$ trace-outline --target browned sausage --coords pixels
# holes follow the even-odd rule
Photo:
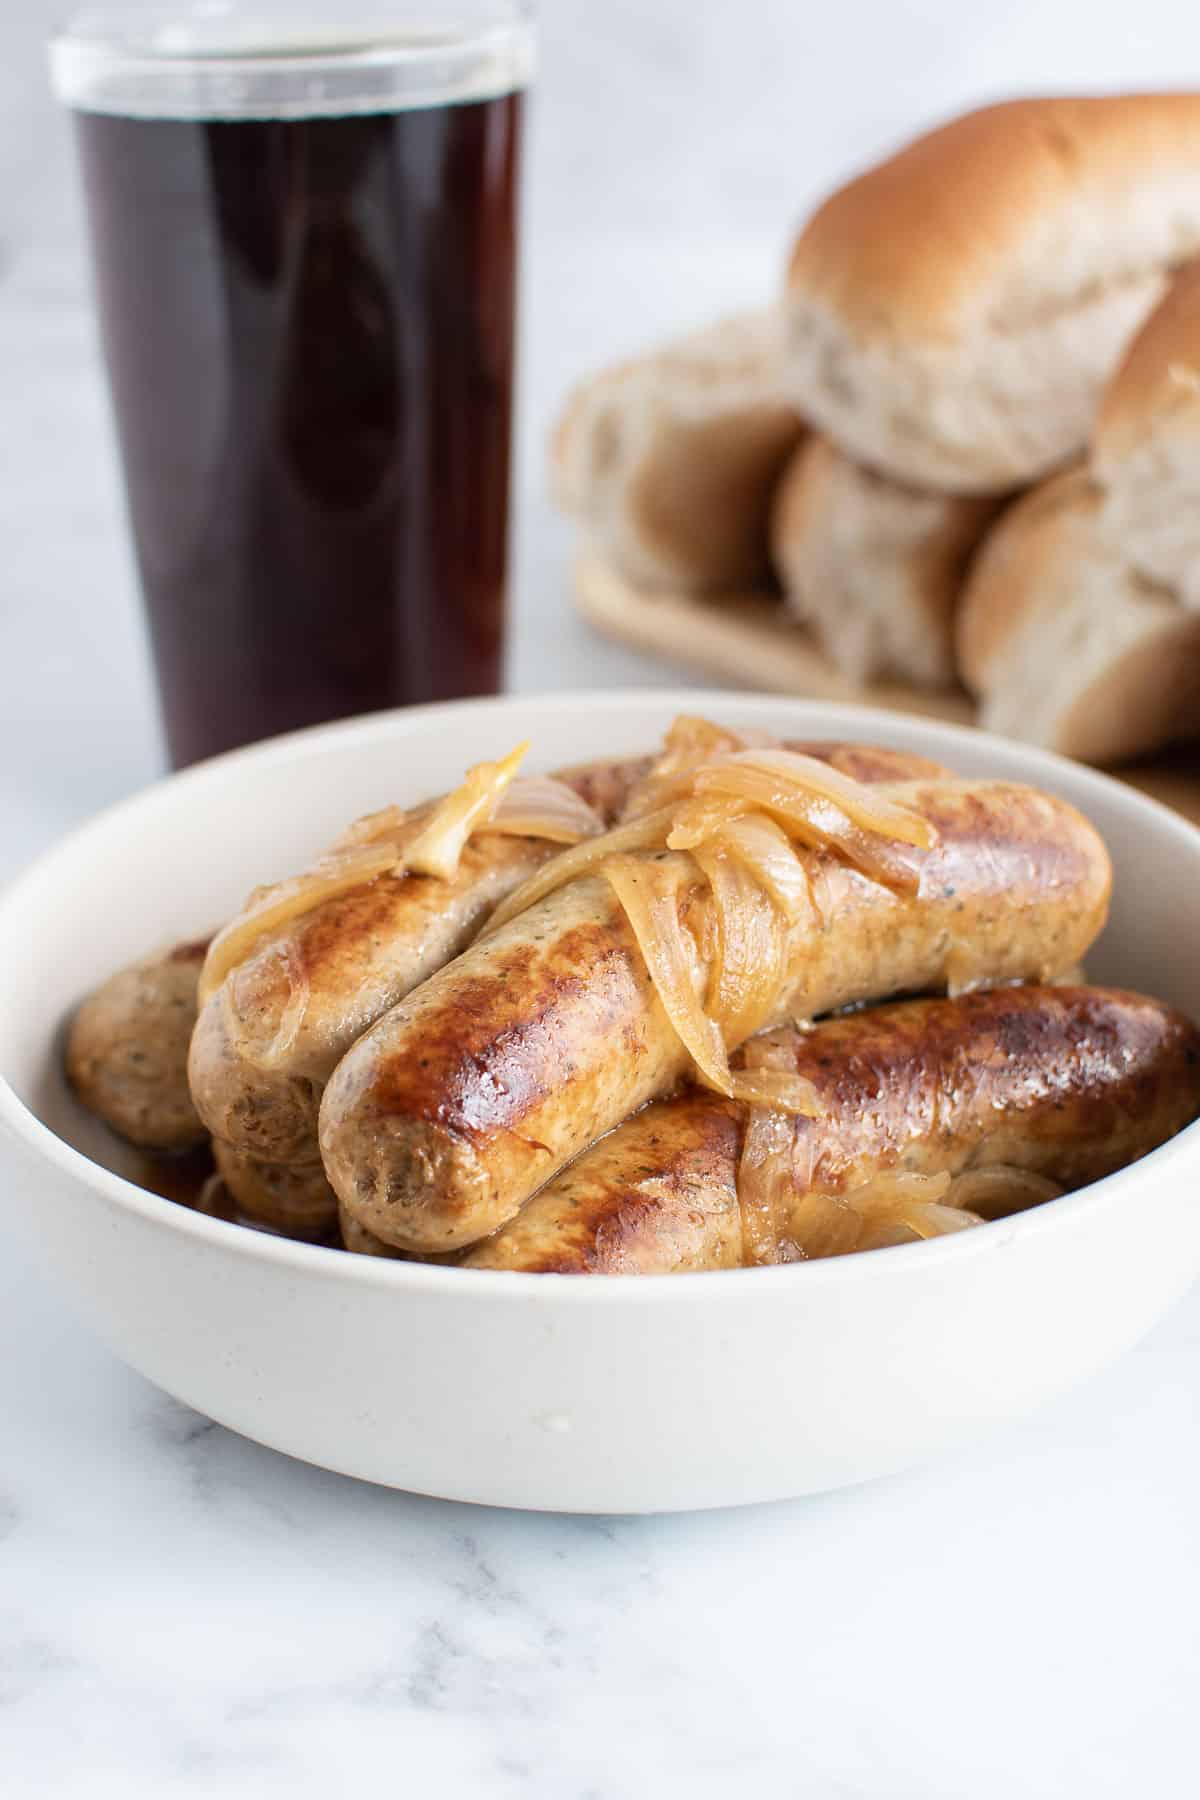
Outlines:
[[[70,1026],[65,1055],[66,1072],[82,1103],[128,1141],[149,1150],[173,1152],[187,1150],[203,1142],[207,1132],[192,1102],[187,1079],[188,1046],[197,1015],[196,984],[209,943],[204,940],[177,945],[115,974],[81,1004]]]
[[[605,879],[591,876],[564,887],[477,944],[387,1014],[342,1060],[326,1090],[321,1123],[322,1156],[340,1202],[370,1230],[402,1248],[429,1250],[464,1246],[494,1231],[569,1160],[648,1101],[666,1094],[687,1070],[687,1057],[657,997],[627,918]],[[821,921],[793,929],[772,1014],[775,1022],[815,1016],[852,1002],[903,993],[1044,979],[1079,961],[1104,924],[1112,878],[1105,846],[1087,820],[1061,801],[1014,783],[928,782],[889,788],[934,825],[940,839],[925,859],[919,896],[898,895],[824,851],[803,851]],[[696,941],[698,978],[707,981],[711,967],[708,891],[691,859],[682,856],[683,913]]]
[[[188,1073],[195,1105],[214,1137],[261,1161],[310,1165],[318,1161],[317,1114],[322,1086],[341,1055],[373,1021],[468,944],[495,905],[546,861],[558,847],[543,840],[482,834],[469,841],[452,880],[412,873],[379,876],[318,906],[282,930],[270,934],[229,975],[203,1008],[193,1039]],[[645,758],[593,766],[563,774],[588,802],[597,801],[611,817],[649,765]],[[302,1021],[283,1055],[276,1053],[280,1030],[298,991],[305,993]],[[429,810],[416,808],[389,838],[398,848],[421,829]]]
[[[312,1238],[324,1235],[337,1220],[337,1204],[321,1164],[299,1167],[266,1164],[244,1156],[217,1140],[212,1140],[216,1168],[239,1212],[247,1218],[291,1237]]]
[[[322,1088],[341,1056],[373,1022],[467,945],[496,905],[556,852],[549,842],[483,833],[469,842],[451,881],[411,873],[381,876],[317,907],[287,928],[269,935],[227,978],[203,1009],[192,1043],[189,1078],[198,1111],[213,1135],[261,1161],[307,1165],[317,1161],[317,1115]],[[650,758],[583,765],[560,775],[607,820],[614,818],[651,766]],[[803,746],[848,772],[876,779],[900,779],[938,767],[908,753],[834,743]],[[281,1026],[298,992],[304,995],[302,1018],[284,1053],[277,1051]],[[395,835],[397,847],[424,822],[417,813]]]
[[[1200,1034],[1184,1016],[1152,1000],[1110,989],[1016,988],[883,1006],[799,1032],[787,1028],[769,1035],[820,1094],[821,1116],[792,1122],[797,1166],[808,1178],[794,1190],[797,1207],[808,1193],[844,1195],[885,1170],[954,1174],[996,1164],[1035,1172],[1073,1190],[1140,1158],[1191,1122],[1200,1110]],[[745,1260],[737,1185],[745,1109],[719,1097],[694,1089],[644,1110],[588,1151],[531,1199],[516,1219],[465,1256],[465,1267],[563,1273],[638,1274],[735,1267]],[[783,1234],[793,1229],[794,1214],[779,1221]]]

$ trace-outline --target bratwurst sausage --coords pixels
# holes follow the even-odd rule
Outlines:
[[[462,1247],[498,1229],[565,1163],[648,1101],[665,1095],[688,1069],[688,1058],[657,995],[626,914],[603,876],[577,880],[510,920],[391,1010],[342,1060],[325,1091],[320,1147],[331,1182],[345,1208],[373,1233],[402,1248],[428,1250]],[[897,994],[1045,979],[1079,961],[1104,924],[1112,878],[1107,851],[1091,824],[1066,803],[1015,783],[901,783],[887,789],[936,829],[938,843],[924,855],[919,894],[896,893],[825,850],[801,850],[818,913],[789,932],[780,979],[765,1024],[810,1018],[848,1004]],[[709,890],[690,856],[662,852],[680,881],[680,917],[694,939],[696,980],[706,987],[714,961]]]
[[[257,1224],[265,1225],[285,1235],[301,1239],[317,1238],[329,1232],[337,1221],[337,1204],[321,1164],[298,1167],[268,1164],[248,1158],[217,1139],[212,1144],[216,1169],[239,1213]]]
[[[792,1202],[777,1222],[782,1241],[804,1243],[803,1204],[809,1195],[844,1196],[887,1171],[953,1175],[997,1165],[1046,1177],[1070,1191],[1132,1163],[1179,1131],[1200,1113],[1200,1032],[1180,1013],[1139,995],[1097,988],[1028,988],[886,1005],[798,1032],[789,1027],[768,1034],[793,1068],[813,1083],[822,1106],[819,1116],[791,1121]],[[465,1256],[464,1267],[578,1274],[643,1274],[737,1267],[754,1259],[745,1241],[737,1187],[746,1108],[711,1093],[695,1089],[645,1109],[584,1154],[529,1201],[517,1218]]]
[[[561,848],[541,839],[484,834],[467,841],[456,873],[448,881],[411,872],[378,876],[322,904],[260,941],[203,1006],[189,1058],[191,1087],[198,1111],[213,1134],[243,1153],[267,1163],[317,1164],[317,1115],[322,1087],[340,1058],[371,1024],[469,944],[493,908]],[[591,763],[559,774],[607,823],[613,821],[654,767],[653,758]],[[833,742],[796,746],[858,778],[893,781],[937,772],[937,766],[908,753]],[[415,809],[388,838],[398,849],[424,825],[430,809]]]
[[[214,1137],[259,1161],[317,1165],[317,1113],[322,1085],[343,1053],[379,1016],[468,944],[493,908],[560,848],[543,839],[483,834],[467,842],[454,875],[447,880],[413,872],[378,875],[316,906],[283,928],[264,935],[203,1005],[190,1049],[189,1076],[196,1108]],[[607,819],[616,816],[634,783],[646,776],[649,758],[566,771],[559,777]],[[427,824],[432,806],[412,809],[381,839],[399,850]]]
[[[66,1074],[82,1103],[129,1142],[151,1151],[180,1152],[202,1144],[207,1132],[192,1102],[187,1079],[188,1048],[197,1013],[197,979],[209,945],[207,940],[179,944],[116,973],[82,1002],[71,1023],[65,1053]]]

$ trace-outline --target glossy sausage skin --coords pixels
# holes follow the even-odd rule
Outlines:
[[[231,973],[203,1009],[193,1037],[189,1067],[191,1090],[199,1113],[214,1137],[261,1161],[310,1165],[318,1161],[317,1118],[321,1089],[339,1058],[378,1017],[468,944],[494,907],[554,853],[556,846],[541,840],[482,834],[467,843],[457,873],[449,882],[418,874],[384,875],[325,903],[269,938]],[[649,766],[645,758],[563,771],[563,777],[606,817],[612,817]],[[270,1050],[299,984],[308,992],[300,1025],[284,1056],[273,1061]],[[421,828],[427,809],[417,809],[393,836],[397,847]]]
[[[70,1025],[65,1056],[66,1073],[81,1102],[129,1142],[152,1151],[181,1152],[203,1143],[207,1133],[191,1099],[187,1077],[188,1048],[197,1013],[196,984],[209,942],[202,940],[177,945],[115,974],[81,1004]]]
[[[384,1017],[343,1060],[326,1090],[321,1123],[321,1154],[341,1203],[370,1230],[402,1248],[429,1250],[464,1246],[498,1229],[568,1161],[647,1102],[672,1090],[688,1063],[657,998],[628,922],[607,882],[594,876],[571,884],[476,945]],[[1104,924],[1112,878],[1107,852],[1091,825],[1065,803],[1016,784],[942,781],[898,784],[888,789],[934,823],[940,840],[924,862],[919,896],[899,896],[825,852],[804,851],[822,924],[794,930],[771,1023],[810,1018],[848,1004],[903,993],[1046,978],[1079,961]],[[690,857],[678,859],[690,884],[682,911],[699,947],[713,939],[706,927],[707,892]]]
[[[213,1135],[261,1161],[307,1165],[317,1161],[317,1115],[323,1086],[340,1057],[376,1019],[466,947],[496,905],[558,850],[546,841],[482,834],[467,844],[457,874],[448,882],[421,875],[384,876],[325,904],[267,941],[233,972],[203,1010],[192,1044],[189,1076],[198,1111]],[[582,765],[559,773],[607,822],[616,817],[653,764],[646,757]],[[907,753],[837,743],[797,745],[863,779],[902,779],[937,767]],[[284,1057],[264,1067],[298,983],[307,988],[303,1019]],[[395,837],[398,844],[421,827],[417,816]]]
[[[951,1174],[996,1164],[1021,1167],[1074,1190],[1136,1160],[1189,1124],[1200,1111],[1200,1034],[1185,1017],[1159,1003],[1113,989],[1032,987],[889,1005],[819,1025],[805,1034],[786,1029],[770,1034],[821,1095],[821,1117],[794,1121],[797,1164],[808,1176],[795,1193],[844,1194],[885,1170]],[[737,1189],[744,1111],[722,1098],[694,1090],[647,1108],[584,1154],[529,1201],[518,1217],[464,1257],[466,1267],[574,1274],[645,1274],[734,1267],[744,1261]]]

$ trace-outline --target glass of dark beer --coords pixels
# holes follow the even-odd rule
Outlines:
[[[381,707],[497,691],[501,679],[513,360],[516,180],[523,94],[532,70],[532,22],[524,0],[359,0],[344,15],[328,0],[323,18],[275,0],[189,5],[129,4],[82,16],[51,43],[54,86],[73,114],[86,198],[99,315],[170,755],[176,766],[266,735]]]

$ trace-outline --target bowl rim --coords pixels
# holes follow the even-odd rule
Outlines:
[[[1118,1201],[1123,1189],[1155,1178],[1172,1179],[1172,1165],[1192,1157],[1200,1143],[1200,1118],[1133,1164],[1041,1207],[952,1236],[797,1265],[597,1279],[405,1262],[306,1243],[206,1215],[152,1192],[88,1157],[44,1124],[0,1072],[0,1127],[28,1153],[117,1206],[186,1239],[311,1277],[371,1286],[527,1303],[534,1296],[571,1305],[655,1304],[722,1295],[731,1303],[745,1295],[747,1282],[765,1298],[796,1281],[835,1283],[892,1279],[905,1268],[928,1268],[932,1258],[963,1260],[1002,1252],[1018,1240],[1069,1228],[1082,1214]],[[1067,758],[972,727],[855,703],[717,689],[621,688],[506,695],[382,711],[275,737],[217,756],[155,781],[85,820],[42,852],[0,890],[0,949],[10,917],[53,880],[56,865],[130,813],[172,806],[192,788],[234,769],[287,762],[321,752],[326,745],[373,739],[389,727],[406,727],[486,712],[558,713],[564,706],[622,710],[628,707],[705,712],[733,704],[753,710],[812,709],[850,736],[930,734],[936,742],[969,744],[975,754],[993,749],[1028,765],[1030,781],[1061,776],[1180,840],[1200,859],[1200,830],[1169,807],[1112,777]]]

